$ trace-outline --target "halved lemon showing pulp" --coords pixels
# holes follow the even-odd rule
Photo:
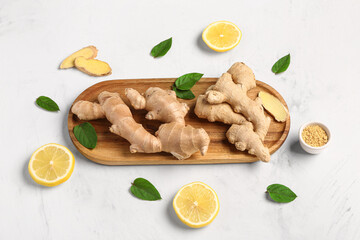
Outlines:
[[[193,182],[182,187],[177,193],[174,198],[173,203],[173,207],[177,215],[182,222],[188,226],[194,228],[198,228],[203,227],[209,224],[214,220],[218,213],[219,209],[219,201],[217,195],[213,189],[207,185],[201,182]]]
[[[69,149],[64,146],[55,143],[51,143],[43,146],[39,148],[33,153],[29,162],[28,169],[31,176],[35,182],[41,185],[48,186],[55,186],[60,184],[64,182],[69,179],[72,173],[74,168],[75,160],[73,155]]]
[[[203,31],[202,36],[203,40],[207,45],[210,48],[215,51],[224,52],[232,49],[239,44],[242,34],[239,28],[233,23],[226,21],[219,21],[211,24]]]

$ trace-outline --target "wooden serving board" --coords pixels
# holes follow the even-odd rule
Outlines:
[[[108,165],[146,165],[169,164],[204,164],[258,162],[257,158],[247,153],[236,150],[235,146],[229,143],[225,135],[226,132],[230,126],[222,123],[213,123],[209,122],[205,119],[199,119],[194,112],[194,107],[196,102],[196,98],[192,100],[187,100],[179,99],[179,101],[187,103],[191,109],[185,119],[186,123],[196,128],[204,128],[207,132],[211,140],[207,154],[203,156],[199,153],[192,155],[189,159],[183,160],[178,160],[169,153],[154,153],[150,154],[140,153],[130,153],[129,148],[130,144],[124,139],[114,134],[109,132],[110,123],[105,119],[90,121],[95,128],[98,136],[98,140],[96,148],[91,150],[84,147],[78,142],[73,133],[74,126],[83,123],[78,118],[69,111],[68,118],[68,130],[72,141],[76,148],[87,158],[97,163]],[[141,93],[146,91],[150,87],[159,87],[165,89],[170,89],[176,79],[164,78],[166,79],[139,79],[117,80],[104,81],[91,86],[79,95],[74,102],[81,100],[97,101],[97,95],[103,91],[118,92],[129,107],[130,105],[124,94],[126,88],[133,88],[137,90]],[[272,121],[264,143],[269,148],[270,153],[274,153],[283,143],[287,137],[290,126],[290,116],[285,123],[276,122],[271,116]],[[136,121],[144,126],[150,133],[154,134],[162,123],[158,121],[145,120],[146,110],[135,110],[130,107]],[[257,81],[257,87],[248,91],[248,96],[254,100],[260,90],[268,92],[277,97],[283,104],[287,108],[285,101],[278,92],[268,85],[260,81]],[[203,94],[208,87],[216,82],[218,78],[202,78],[192,89],[196,97],[201,94]]]

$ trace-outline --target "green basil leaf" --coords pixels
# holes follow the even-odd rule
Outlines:
[[[151,55],[155,58],[163,56],[168,52],[172,45],[172,38],[170,38],[168,39],[163,41],[158,44],[152,48],[151,53]]]
[[[145,200],[151,201],[160,200],[161,198],[160,194],[156,188],[147,180],[143,178],[136,178],[132,184],[131,188],[130,189],[133,195],[140,199]]]
[[[94,128],[90,123],[86,122],[84,123],[83,123],[74,127],[73,131],[76,138],[83,146],[90,149],[94,149],[96,147],[97,141],[97,136],[96,132]]]
[[[174,85],[172,90],[176,92],[176,96],[179,98],[184,99],[194,99],[195,97],[195,96],[191,90],[180,90],[175,87]]]
[[[272,184],[267,187],[267,192],[268,192],[270,197],[275,201],[281,203],[287,203],[293,201],[297,196],[292,190],[285,186],[280,184]]]
[[[40,107],[48,111],[59,111],[59,107],[58,106],[51,98],[45,96],[41,96],[36,99],[36,104]]]
[[[272,68],[272,72],[276,74],[281,73],[285,71],[286,71],[289,66],[290,62],[290,54],[289,54],[285,56],[280,59],[274,64]]]
[[[175,84],[177,88],[177,89],[182,90],[189,90],[194,86],[197,81],[199,81],[204,74],[198,73],[190,73],[183,75],[176,79]]]

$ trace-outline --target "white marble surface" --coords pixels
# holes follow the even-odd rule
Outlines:
[[[220,239],[360,239],[360,167],[358,136],[360,132],[359,82],[360,2],[356,0],[250,1],[236,0],[220,1],[206,0],[196,1],[184,0],[90,1],[1,0],[0,5],[0,107],[1,111],[0,126],[1,155],[0,166],[0,239]],[[292,120],[290,134],[284,145],[273,155],[270,163],[187,166],[141,166],[111,167],[94,164],[76,151],[68,136],[66,118],[71,103],[86,88],[102,80],[128,78],[175,77],[188,72],[202,72],[208,77],[217,77],[236,61],[244,61],[253,68],[258,79],[268,83],[280,92],[289,105]],[[222,207],[216,220],[206,228],[196,230],[185,227],[175,216],[171,204],[173,196],[182,185],[197,180],[207,183],[216,190]],[[76,157],[75,171],[69,181],[57,187],[45,188],[34,183],[27,173],[27,166],[30,155],[37,147],[50,142],[67,145]],[[112,65],[113,73],[110,77],[93,78],[75,70],[61,71],[57,69],[62,59],[71,52],[92,43],[100,50],[98,56]],[[206,48],[200,38],[201,32],[210,22],[225,19],[236,23],[244,33],[239,47],[225,53],[215,53]],[[322,121],[330,126],[333,136],[331,147],[319,156],[311,156],[302,151],[297,140],[297,130],[303,123],[312,120]],[[163,197],[160,202],[147,202],[136,199],[129,193],[130,182],[137,177],[147,178],[157,186]],[[273,183],[282,183],[292,188],[299,196],[293,203],[277,204],[266,199],[264,192],[267,186]],[[148,55],[153,45],[172,36],[174,45],[165,57],[156,60]],[[59,104],[61,112],[50,113],[35,107],[34,100],[40,95],[50,96]],[[292,62],[287,72],[276,76],[270,70],[275,60],[290,52]]]

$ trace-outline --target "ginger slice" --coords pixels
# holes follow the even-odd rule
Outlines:
[[[65,69],[74,67],[74,61],[76,58],[81,56],[86,58],[87,59],[94,59],[97,55],[98,50],[97,50],[95,46],[88,46],[77,51],[69,56],[61,63],[60,68],[61,69]]]
[[[93,59],[87,59],[84,57],[77,57],[74,62],[76,68],[85,73],[92,76],[103,76],[111,74],[112,69],[111,68],[107,63],[99,60]]]
[[[262,104],[265,109],[274,117],[276,121],[281,122],[285,122],[288,116],[288,111],[280,101],[279,99],[272,95],[266,92],[262,91],[260,91],[258,95],[258,97],[262,100]]]

